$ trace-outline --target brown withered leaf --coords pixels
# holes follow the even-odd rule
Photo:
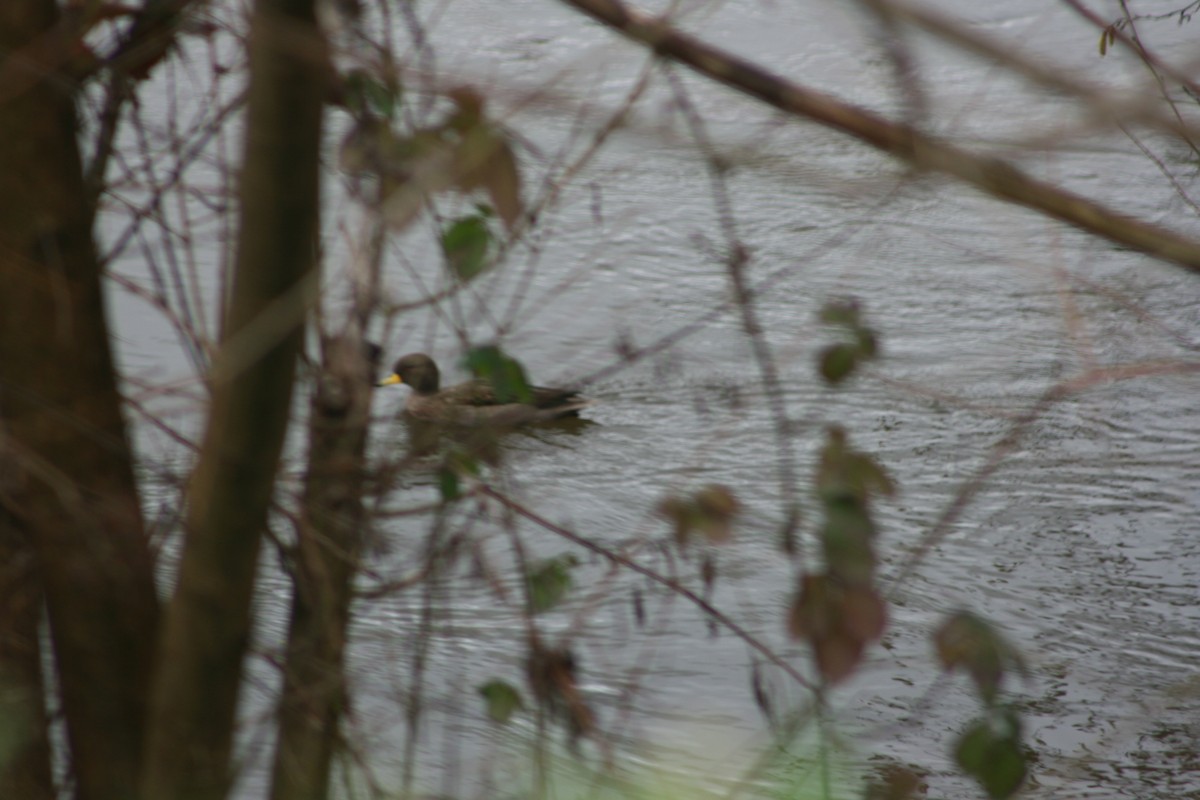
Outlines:
[[[537,643],[529,656],[526,665],[527,675],[534,697],[547,708],[551,715],[565,722],[572,740],[593,733],[595,726],[595,716],[582,694],[577,681],[577,663],[573,652],[566,648],[547,648]]]
[[[861,640],[849,635],[839,635],[811,641],[818,670],[824,679],[830,683],[837,683],[851,675],[860,662],[865,645]]]
[[[878,640],[885,630],[887,618],[886,603],[877,590],[869,586],[854,586],[845,592],[843,610],[846,632],[866,643]]]
[[[663,499],[656,508],[658,514],[673,523],[675,542],[681,546],[686,545],[694,531],[701,533],[711,544],[726,544],[732,539],[732,524],[741,507],[733,492],[723,485],[711,484],[703,487],[690,496],[669,496]]]
[[[482,121],[477,125],[465,132],[457,147],[455,157],[455,187],[466,193],[480,188],[486,191],[497,214],[507,227],[511,230],[518,220],[521,211],[520,188],[520,178],[515,156],[501,131]]]
[[[833,615],[831,609],[834,602],[830,595],[832,591],[828,577],[820,574],[804,574],[800,580],[800,585],[795,595],[788,617],[788,631],[793,638],[811,640],[830,636],[835,628],[832,619]]]
[[[697,491],[693,497],[697,526],[712,544],[723,544],[732,540],[732,523],[740,509],[740,505],[734,493],[727,486],[716,484],[710,484]]]
[[[818,669],[826,681],[837,682],[848,676],[860,663],[865,646],[881,637],[886,623],[886,607],[882,598],[874,588],[866,585],[847,585],[835,576],[824,574],[806,574],[801,579],[801,584],[789,613],[789,632],[793,637],[808,641],[812,648]]]
[[[668,496],[661,501],[656,508],[657,513],[673,524],[673,537],[677,545],[682,546],[686,544],[693,525],[691,504],[687,499],[676,496]]]
[[[962,669],[966,671],[984,701],[989,704],[995,701],[1006,673],[1012,667],[1022,674],[1027,670],[1020,654],[989,621],[968,611],[961,610],[949,616],[933,635],[938,659],[946,670]]]
[[[521,182],[516,158],[507,140],[498,140],[491,161],[483,178],[485,188],[498,215],[508,229],[512,230],[518,222],[522,210],[521,195]]]
[[[924,795],[927,785],[919,774],[909,767],[894,763],[888,763],[876,768],[876,775],[869,781],[862,800],[903,800]]]

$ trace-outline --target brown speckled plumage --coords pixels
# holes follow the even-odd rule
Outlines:
[[[547,421],[566,416],[576,416],[579,410],[594,402],[572,390],[530,386],[531,402],[501,402],[490,382],[478,379],[442,389],[440,385],[440,371],[432,358],[422,352],[403,356],[395,362],[392,376],[380,382],[380,386],[402,383],[413,389],[404,407],[412,417],[423,420],[465,425],[483,424],[513,426]]]

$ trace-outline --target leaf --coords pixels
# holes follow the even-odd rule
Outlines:
[[[793,637],[806,640],[811,645],[818,670],[827,681],[835,683],[849,676],[860,662],[866,645],[880,637],[886,624],[886,605],[874,587],[849,585],[830,574],[809,574],[802,577],[801,584],[789,613],[788,630]]]
[[[338,153],[338,168],[349,175],[356,176],[376,173],[382,161],[382,154],[390,147],[393,136],[391,128],[384,122],[372,119],[358,121],[340,142]]]
[[[479,460],[473,452],[469,452],[459,448],[454,448],[446,452],[438,471],[438,484],[443,503],[453,502],[462,496],[462,477],[467,476],[479,477],[480,472],[480,465]]]
[[[828,346],[822,350],[819,360],[819,370],[822,377],[830,384],[837,385],[851,375],[858,363],[858,349],[850,344],[840,343]]]
[[[827,302],[822,308],[819,315],[822,322],[842,329],[850,339],[824,348],[819,357],[819,372],[828,383],[837,385],[851,375],[862,362],[875,358],[878,353],[878,340],[874,331],[863,323],[860,304],[854,299]]]
[[[572,554],[540,562],[534,565],[526,576],[529,590],[529,599],[533,613],[537,614],[552,609],[563,599],[571,586],[570,570],[579,563]]]
[[[740,510],[740,504],[732,491],[724,485],[710,483],[689,496],[669,496],[660,501],[655,511],[673,524],[675,541],[680,547],[687,544],[693,531],[701,532],[711,544],[723,544],[732,539],[732,522]]]
[[[732,539],[732,523],[741,507],[734,493],[726,485],[710,484],[697,491],[691,500],[694,510],[696,525],[712,544],[724,544]]]
[[[826,432],[826,442],[821,451],[816,476],[816,488],[822,502],[829,506],[850,502],[858,503],[865,508],[872,494],[894,495],[895,485],[886,471],[869,455],[854,450],[848,443],[846,432],[841,426],[831,425]]]
[[[812,642],[818,671],[828,683],[837,683],[850,676],[861,661],[864,648],[862,641],[850,636],[834,636]]]
[[[826,302],[821,308],[819,314],[819,320],[825,324],[854,327],[859,324],[860,305],[855,299],[839,299]]]
[[[459,108],[446,122],[444,129],[458,134],[459,142],[455,155],[456,187],[465,192],[481,188],[487,192],[493,206],[506,227],[511,230],[519,219],[521,208],[520,175],[517,160],[504,130],[486,119],[483,97],[471,87],[458,87],[447,93]]]
[[[533,393],[524,369],[519,362],[505,354],[497,345],[486,345],[474,348],[465,355],[464,364],[475,376],[484,379],[492,386],[498,398],[502,403],[513,402],[531,403],[533,399]]]
[[[1024,781],[1027,771],[1025,759],[1020,742],[1021,725],[1019,717],[1010,708],[996,709],[985,718],[974,722],[964,731],[956,744],[954,752],[955,760],[963,770],[977,781],[992,800],[1004,800],[1014,795]]]
[[[887,618],[886,602],[874,587],[866,586],[855,586],[848,589],[843,604],[843,614],[845,629],[848,634],[866,643],[878,640],[885,630]]]
[[[875,358],[878,354],[878,343],[877,336],[872,329],[860,326],[854,329],[855,340],[860,356],[864,359],[869,360]]]
[[[1014,667],[1023,674],[1025,667],[1019,652],[985,619],[962,609],[949,616],[933,635],[938,658],[945,670],[961,669],[966,671],[986,704],[995,703],[1007,668]]]
[[[509,230],[513,229],[519,220],[522,208],[521,199],[521,181],[516,157],[507,141],[501,140],[496,144],[493,155],[483,179],[484,186],[501,219]]]
[[[505,723],[518,711],[523,709],[524,705],[519,691],[509,683],[495,679],[478,687],[479,694],[483,697],[488,716],[494,721],[501,724]]]
[[[443,503],[448,503],[452,502],[460,497],[460,484],[458,474],[452,469],[444,465],[438,472],[439,489]]]
[[[675,542],[680,546],[684,546],[687,542],[693,527],[693,511],[691,503],[688,499],[676,496],[668,496],[661,501],[656,508],[657,513],[672,523]]]
[[[389,120],[394,117],[402,89],[393,80],[383,81],[364,69],[358,68],[351,71],[346,75],[343,84],[344,103],[347,109],[358,118],[364,116],[367,112]]]
[[[870,517],[858,503],[847,503],[839,507],[826,509],[826,521],[819,532],[822,551],[828,570],[846,581],[856,584],[869,584],[878,562],[872,544],[875,533]]]
[[[381,183],[382,215],[390,227],[401,230],[411,223],[426,204],[430,195],[453,188],[455,181],[453,144],[445,141],[441,130],[419,130],[408,136],[393,136],[385,151],[380,157],[378,170]]]
[[[830,636],[833,632],[834,626],[831,620],[832,615],[830,609],[834,602],[830,597],[833,590],[827,575],[819,574],[806,574],[801,577],[800,585],[789,613],[788,630],[793,638],[810,640]]]
[[[468,282],[483,272],[487,264],[487,257],[493,241],[485,216],[480,213],[458,219],[446,229],[441,238],[441,244],[448,268],[461,282]]]
[[[878,769],[878,775],[870,781],[864,793],[863,800],[906,800],[915,796],[925,788],[919,775],[910,768],[896,764],[886,764]]]

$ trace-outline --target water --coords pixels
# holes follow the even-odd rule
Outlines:
[[[687,98],[732,169],[724,176],[738,236],[750,252],[749,279],[764,288],[755,305],[779,370],[809,523],[808,481],[826,423],[839,423],[892,473],[902,493],[880,507],[882,578],[893,600],[889,630],[857,675],[832,694],[832,724],[849,748],[840,758],[855,765],[879,756],[924,767],[931,797],[973,796],[948,756],[953,738],[979,710],[964,680],[939,678],[928,636],[945,613],[964,606],[997,622],[1028,659],[1030,679],[1007,684],[1026,721],[1038,797],[1200,797],[1196,755],[1200,613],[1197,603],[1200,424],[1196,373],[1104,380],[1049,407],[910,574],[900,568],[1026,410],[1057,382],[1108,366],[1197,357],[1196,278],[934,177],[914,174],[850,141],[684,75]],[[573,380],[612,366],[621,341],[644,346],[707,319],[663,353],[607,374],[588,391],[600,400],[583,428],[512,435],[496,484],[544,517],[701,590],[698,560],[667,559],[659,546],[670,534],[653,510],[665,495],[716,482],[732,487],[745,507],[734,545],[719,549],[714,603],[753,635],[807,672],[805,648],[788,641],[783,628],[796,570],[776,549],[782,506],[773,418],[737,309],[713,315],[731,296],[713,184],[667,83],[657,75],[625,125],[542,216],[540,229],[457,307],[403,316],[386,329],[389,356],[426,349],[453,372],[461,329],[478,342],[499,334],[539,383]],[[427,639],[419,785],[469,796],[528,769],[513,742],[535,735],[527,718],[503,734],[487,722],[472,688],[496,676],[523,686],[524,634],[508,529],[498,508],[467,501],[446,519],[471,554],[435,583],[431,618],[418,588],[362,603],[354,624],[352,744],[370,761],[377,786],[398,788],[413,659]],[[717,786],[748,768],[770,739],[750,688],[754,651],[725,630],[715,637],[695,607],[523,520],[514,529],[533,557],[579,553],[578,588],[567,605],[537,620],[547,640],[568,643],[580,656],[583,692],[621,755],[648,770]],[[618,108],[646,63],[639,50],[554,4],[521,0],[500,5],[462,2],[423,8],[438,55],[436,83],[476,82],[528,147],[521,152],[530,198],[558,153],[581,154],[595,125],[577,129],[577,114],[595,123]],[[937,132],[1004,153],[1012,142],[1054,143],[1020,156],[1029,171],[1126,211],[1188,230],[1196,225],[1159,171],[1127,138],[1100,133],[1068,139],[1080,117],[1069,102],[1016,80],[991,63],[914,39]],[[686,27],[803,82],[875,108],[899,109],[891,67],[853,6],[813,1],[786,5],[745,1],[687,6]],[[1144,71],[1128,56],[1096,57],[1097,34],[1060,6],[1024,0],[989,6],[945,1],[947,11],[972,16],[974,29],[1103,86],[1145,87]],[[826,389],[815,376],[814,354],[831,339],[815,314],[827,299],[857,296],[882,338],[884,358],[845,389]],[[152,385],[186,383],[189,367],[157,313],[116,292],[123,361]],[[385,580],[413,574],[431,522],[424,516],[380,522],[372,571]],[[443,278],[422,231],[397,239],[387,261],[387,290],[409,301]],[[356,222],[353,203],[336,198],[330,213],[330,293],[336,299],[346,236],[332,233]],[[376,458],[404,448],[405,432],[389,419],[404,390],[377,397]],[[187,458],[143,425],[138,435],[152,475],[176,472]],[[285,611],[286,584],[268,575],[261,649],[276,647]],[[402,508],[436,499],[435,481],[414,473],[388,494],[386,507]],[[776,668],[761,667],[780,710],[807,697]],[[1146,137],[1186,187],[1193,173],[1178,145]],[[1183,56],[1190,28],[1154,27],[1165,56]],[[204,287],[224,253],[211,242],[195,248]],[[256,787],[265,746],[249,759],[243,791]],[[140,276],[136,251],[116,267]],[[633,614],[636,592],[647,610],[643,627]],[[471,312],[478,296],[492,315]]]

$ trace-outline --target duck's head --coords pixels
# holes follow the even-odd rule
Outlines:
[[[417,394],[424,395],[434,394],[439,391],[440,383],[440,375],[438,367],[432,358],[422,353],[414,353],[403,356],[396,361],[393,367],[393,374],[379,382],[377,386],[384,386],[402,383],[410,386]]]

